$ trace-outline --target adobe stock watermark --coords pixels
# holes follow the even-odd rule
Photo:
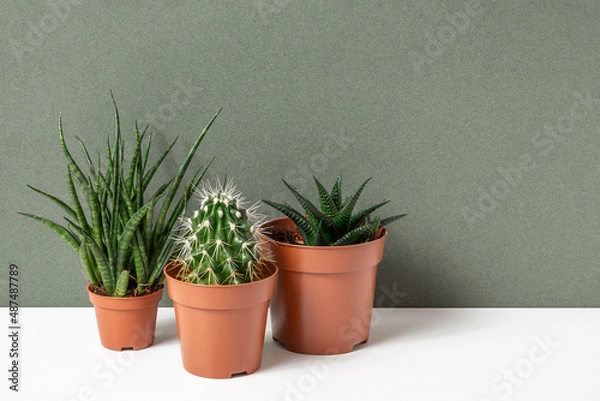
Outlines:
[[[375,306],[382,306],[389,301],[391,304],[385,306],[397,307],[402,305],[404,299],[408,298],[410,294],[399,290],[397,281],[395,281],[389,286],[385,283],[377,286],[376,291],[377,294],[375,298]]]
[[[421,75],[424,66],[433,64],[435,60],[439,59],[446,50],[453,46],[456,41],[461,35],[465,35],[468,31],[472,23],[472,19],[481,15],[484,13],[479,0],[469,0],[465,3],[463,11],[460,10],[453,13],[446,13],[444,23],[440,23],[432,32],[428,32],[425,37],[425,42],[422,52],[412,50],[407,53],[410,58],[414,69],[417,74]]]
[[[129,366],[133,364],[135,360],[135,351],[126,351],[122,352],[116,352],[115,354],[105,357],[103,361],[96,364],[93,368],[91,374],[94,379],[98,382],[101,382],[104,387],[107,387],[113,383],[116,377],[123,374]],[[97,392],[97,382],[95,387],[92,382],[81,386],[74,395],[63,401],[99,401],[100,399]]]
[[[20,64],[24,62],[24,55],[28,53],[32,54],[37,49],[41,48],[48,35],[53,32],[68,19],[71,14],[73,7],[82,4],[84,0],[47,0],[45,3],[45,9],[37,20],[27,20],[26,28],[27,32],[22,40],[18,40],[11,38],[7,38],[7,44],[10,51]]]
[[[75,393],[63,401],[99,401],[103,399],[98,394],[102,388],[106,388],[113,384],[118,377],[122,375],[134,364],[137,351],[128,350],[119,352],[112,352],[108,355],[100,362],[96,363],[92,368],[90,376],[95,380],[79,387]],[[135,343],[138,338],[142,338],[148,340],[154,336],[154,324],[150,322],[144,327],[139,325],[135,327],[135,335],[131,343]]]
[[[270,16],[279,14],[290,2],[290,0],[254,0],[254,3],[259,12],[264,24],[268,24]]]
[[[594,98],[590,90],[582,92],[578,91],[574,92],[575,99],[571,103],[570,108],[557,117],[553,124],[545,124],[531,136],[530,141],[534,151],[523,153],[514,165],[507,167],[497,167],[496,172],[499,177],[491,185],[478,188],[477,199],[472,206],[464,206],[461,210],[462,216],[469,228],[473,230],[477,221],[485,221],[513,191],[523,183],[526,174],[537,169],[542,158],[550,154],[557,144],[564,142],[574,131],[576,123],[581,122],[600,105],[600,98]]]
[[[478,401],[509,400],[519,389],[523,387],[530,378],[534,376],[539,369],[550,360],[557,351],[561,348],[561,344],[554,339],[550,338],[549,332],[542,337],[534,335],[530,338],[531,344],[526,354],[515,362],[506,367],[500,372],[490,379],[489,384],[490,390],[495,394],[479,398]]]
[[[309,363],[305,363],[305,371],[292,381],[285,379],[285,389],[281,399],[285,401],[303,401],[309,399],[310,395],[316,392],[320,384],[328,378],[340,355],[335,353],[339,351],[335,347],[331,347],[326,350],[326,354],[317,358]],[[353,317],[347,324],[341,326],[338,335],[342,339],[353,339],[358,342],[366,336],[372,329],[380,326],[383,322],[383,316],[392,312],[385,309],[373,308],[372,312],[368,311],[362,316]],[[403,298],[405,293],[399,291],[395,281],[390,288],[384,285],[385,289],[377,299],[380,303],[385,301],[386,296],[393,300]]]
[[[141,130],[147,126],[149,130],[155,131],[160,130],[164,130],[169,122],[173,121],[178,111],[182,110],[189,106],[192,100],[197,96],[204,91],[204,88],[194,85],[189,78],[186,83],[180,79],[175,79],[175,88],[168,98],[170,100],[161,104],[154,112],[145,114],[142,119],[137,122]]]
[[[337,133],[330,133],[320,150],[307,159],[303,159],[297,162],[296,167],[288,171],[283,177],[285,181],[294,186],[301,192],[313,187],[313,177],[330,169],[333,161],[346,153],[349,148],[356,140],[345,131],[340,131]],[[290,198],[289,192],[283,190],[273,195],[269,200],[280,203],[287,203]]]

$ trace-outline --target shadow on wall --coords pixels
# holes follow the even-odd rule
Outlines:
[[[438,241],[433,236],[430,240],[431,246],[425,243],[421,244],[421,249],[410,248],[408,245],[392,241],[387,241],[383,261],[379,264],[374,300],[374,307],[443,307],[449,305],[465,305],[465,299],[460,295],[462,290],[454,287],[455,279],[452,272],[459,270],[454,264],[452,255],[439,255],[445,251]]]
[[[159,308],[159,317],[157,320],[155,335],[154,345],[162,344],[177,343],[178,341],[178,336],[176,323],[174,314],[169,316],[170,317],[166,317],[164,313]]]

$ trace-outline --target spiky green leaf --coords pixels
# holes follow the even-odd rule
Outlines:
[[[333,220],[336,226],[342,229],[342,231],[346,231],[348,227],[352,213],[357,201],[366,185],[372,178],[369,178],[361,185],[355,193],[346,199],[340,208],[338,213]]]
[[[90,260],[90,255],[87,246],[87,239],[83,236],[78,252],[79,257],[84,270],[87,276],[90,281],[90,283],[97,286],[99,283],[96,273]]]
[[[356,227],[362,223],[364,219],[368,217],[372,213],[376,210],[390,202],[390,200],[386,200],[367,208],[360,211],[351,217],[350,221],[348,225],[351,230]]]
[[[19,214],[28,217],[41,223],[45,225],[51,229],[55,232],[64,240],[70,245],[75,252],[78,252],[80,244],[80,240],[74,236],[71,232],[64,227],[46,218],[32,214],[19,212]]]
[[[62,116],[59,115],[59,135],[61,147],[66,157],[72,172],[77,181],[82,185],[87,185],[87,180],[83,172],[75,161],[67,147],[64,136],[63,128],[62,123]]]
[[[177,137],[167,148],[160,156],[158,159],[150,168],[144,175],[143,177],[142,188],[146,189],[155,173],[176,143],[178,139]]]
[[[319,224],[319,222],[323,222],[324,228],[335,230],[336,227],[332,219],[319,210],[313,203],[297,191],[295,187],[289,184],[285,180],[281,180],[291,192],[298,201],[305,211],[309,218],[308,220],[311,225],[316,231]]]
[[[83,141],[77,136],[75,137],[79,144],[86,161],[88,168],[88,169],[91,174],[93,179],[96,179],[97,170],[92,161],[89,153]]]
[[[266,204],[278,210],[284,214],[292,220],[295,224],[303,238],[305,244],[315,244],[317,237],[317,232],[311,225],[307,219],[298,212],[288,205],[286,205],[266,200],[261,200]]]
[[[118,241],[119,246],[118,246],[115,270],[119,275],[122,270],[134,235],[138,226],[146,215],[147,211],[155,204],[158,198],[153,199],[141,208],[133,215],[128,220],[123,229]]]
[[[46,197],[51,200],[67,213],[70,216],[76,219],[77,218],[77,214],[71,207],[61,200],[50,194],[46,192],[29,185],[27,185],[27,187],[36,192]]]
[[[331,218],[335,216],[338,211],[338,207],[333,199],[322,184],[317,178],[313,176],[313,178],[317,186],[320,204],[321,209],[325,215]]]
[[[78,196],[77,191],[74,185],[72,172],[71,167],[67,166],[67,185],[69,193],[71,198],[71,202],[73,203],[76,214],[77,221],[78,221],[81,228],[86,232],[90,232],[90,227],[88,223],[80,201]]]
[[[190,163],[196,152],[199,146],[205,137],[208,131],[222,110],[220,108],[215,115],[211,119],[201,132],[190,149],[183,163],[180,167],[175,177],[174,182],[166,196],[158,218],[156,226],[162,229],[165,220],[169,209],[177,191]]]
[[[342,204],[342,177],[338,176],[330,194],[332,200],[335,204],[338,210],[341,208]]]
[[[406,216],[408,214],[399,214],[401,215],[397,215],[391,216],[381,220],[380,224],[380,228],[381,227],[385,226],[401,218]]]
[[[110,295],[114,294],[115,286],[115,280],[114,273],[110,266],[105,254],[101,248],[97,245],[94,239],[85,233],[84,234],[89,248],[94,258],[100,277],[102,283],[106,292]]]
[[[360,240],[370,233],[371,229],[370,224],[365,226],[361,226],[354,229],[348,232],[335,242],[330,245],[334,246],[338,246],[349,245],[354,244],[362,241]]]

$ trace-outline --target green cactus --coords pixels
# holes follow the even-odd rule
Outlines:
[[[255,213],[257,205],[247,208],[240,192],[237,191],[231,181],[225,180],[224,185],[218,180],[214,188],[208,183],[194,192],[200,203],[199,209],[193,212],[192,217],[182,219],[178,241],[180,251],[179,260],[183,267],[179,275],[179,279],[196,284],[217,285],[228,285],[245,283],[259,280],[265,277],[266,269],[265,260],[261,257],[257,235],[261,219]]]

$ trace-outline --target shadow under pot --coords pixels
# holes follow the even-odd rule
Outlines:
[[[284,231],[293,232],[297,230],[291,219],[284,217],[275,219],[263,224],[260,236],[262,251],[271,256],[279,271],[274,293],[271,303],[271,321],[274,340],[282,343],[287,350],[300,353],[325,355],[351,352],[357,344],[368,342],[376,279],[377,267],[382,259],[387,231],[384,227],[380,229],[376,239],[366,243],[344,246],[302,246],[281,241]]]

